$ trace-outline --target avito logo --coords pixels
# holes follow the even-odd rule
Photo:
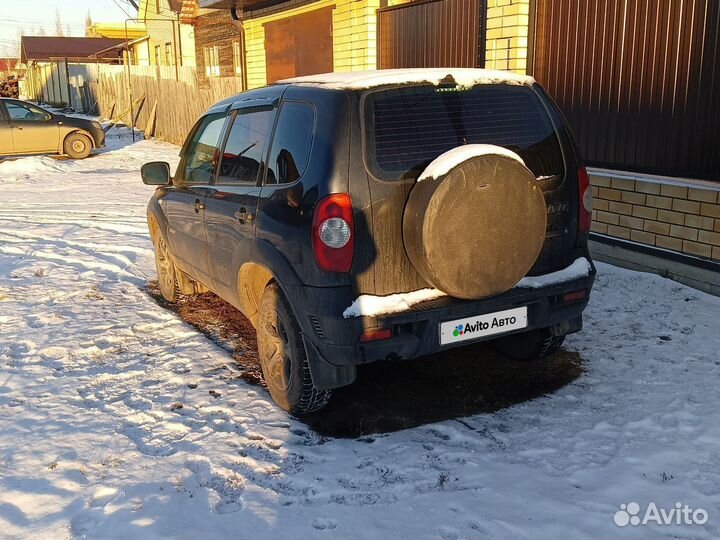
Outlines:
[[[518,319],[514,316],[501,318],[494,317],[492,322],[477,321],[473,323],[469,323],[458,325],[453,331],[453,336],[458,337],[470,333],[487,330],[493,328],[498,328],[515,324]]]

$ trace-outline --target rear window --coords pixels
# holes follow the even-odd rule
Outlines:
[[[561,175],[564,171],[561,150],[553,126],[541,101],[531,89],[525,86],[483,85],[466,90],[448,90],[430,86],[411,86],[378,91],[367,96],[365,107],[369,161],[378,176],[388,179],[415,177],[421,173],[431,161],[446,151],[464,144],[492,144],[508,148],[521,156],[530,170],[538,177]]]

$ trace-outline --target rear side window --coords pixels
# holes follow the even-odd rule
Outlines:
[[[239,110],[234,120],[223,152],[218,183],[228,184],[239,183],[256,183],[263,168],[263,158],[272,125],[275,109],[270,108]]]
[[[368,96],[365,107],[367,144],[369,161],[378,176],[391,179],[418,176],[434,158],[453,148],[465,144],[492,144],[508,148],[521,156],[530,170],[538,177],[559,175],[563,173],[562,153],[552,124],[538,96],[528,86],[480,85],[467,90],[449,91],[430,86],[403,87],[374,92]]]
[[[285,102],[281,108],[268,166],[268,173],[266,179],[266,184],[282,184],[295,182],[302,176],[307,165],[313,140],[315,125],[315,111],[310,104],[298,102]]]
[[[182,182],[188,184],[206,184],[211,182],[215,172],[215,158],[226,117],[225,113],[209,114],[201,120],[186,150],[181,166]]]

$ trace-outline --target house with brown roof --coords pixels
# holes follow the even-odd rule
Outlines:
[[[43,36],[21,36],[21,63],[29,66],[33,64],[47,63],[56,60],[83,61],[116,63],[121,61],[117,51],[110,49],[114,46],[124,42],[125,40],[105,38],[71,37]]]

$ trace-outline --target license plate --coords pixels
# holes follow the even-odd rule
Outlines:
[[[440,345],[451,344],[504,333],[528,327],[527,312],[527,306],[487,314],[444,322],[440,324]]]

